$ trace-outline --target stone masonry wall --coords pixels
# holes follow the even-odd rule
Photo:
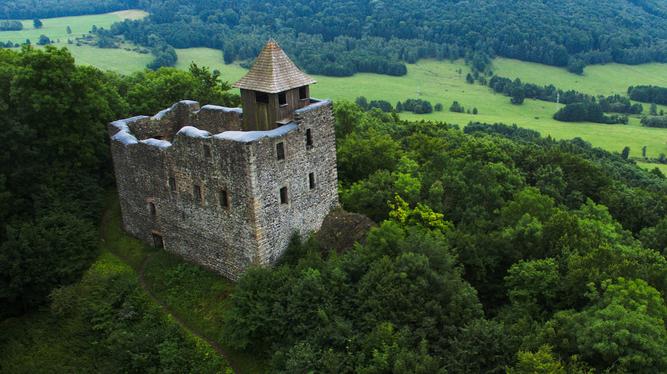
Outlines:
[[[327,213],[338,203],[333,114],[330,102],[320,102],[295,112],[296,124],[283,127],[276,132],[240,132],[241,110],[204,105],[200,110],[197,102],[181,102],[153,117],[138,117],[110,124],[109,130],[124,230],[152,246],[154,235],[161,235],[166,250],[206,267],[234,280],[251,264],[267,265],[274,262],[285,250],[293,233],[307,234],[318,229]],[[285,160],[276,160],[276,145],[279,141],[285,143]],[[283,185],[288,187],[289,204],[280,204],[280,189]],[[306,147],[306,129],[312,131],[313,147]],[[308,173],[314,173],[316,186],[310,190]],[[226,191],[228,207],[221,201],[222,191]],[[215,136],[203,130],[222,132]],[[145,138],[151,136],[160,136],[162,140]]]
[[[293,234],[297,233],[304,237],[319,229],[325,217],[338,203],[335,140],[332,105],[327,101],[312,105],[296,112],[294,117],[299,128],[283,138],[266,140],[254,144],[253,152],[255,156],[256,200],[261,204],[258,211],[259,252],[263,263],[272,263],[279,258],[287,247]],[[285,160],[277,160],[276,144],[284,142]],[[280,190],[283,186],[288,188],[288,204],[280,204]],[[311,130],[312,147],[306,147],[306,129]],[[309,173],[314,173],[315,181],[314,189],[310,188]]]

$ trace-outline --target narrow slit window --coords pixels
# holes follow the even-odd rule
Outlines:
[[[288,192],[287,187],[282,187],[280,190],[280,200],[281,204],[288,204]]]
[[[307,149],[308,149],[312,148],[313,144],[312,134],[312,130],[310,129],[306,129],[306,145]]]
[[[174,177],[170,177],[169,180],[169,185],[170,189],[172,192],[176,192],[176,181]]]
[[[204,154],[205,158],[211,159],[211,149],[209,145],[204,145]]]
[[[278,95],[279,106],[285,106],[287,105],[287,101],[286,92],[280,92]]]
[[[202,201],[202,196],[201,187],[198,185],[194,185],[193,191],[194,195],[194,199],[196,203],[201,203]]]
[[[309,187],[311,190],[315,188],[316,187],[315,174],[313,173],[309,173],[308,177],[309,181]]]
[[[276,144],[276,154],[277,160],[284,160],[285,158],[285,149],[284,142],[280,142]]]
[[[267,93],[255,91],[255,98],[257,103],[267,103],[269,102],[269,98]]]
[[[299,96],[300,100],[304,100],[308,98],[308,90],[307,86],[301,86],[303,87],[299,87]]]
[[[220,207],[224,208],[228,208],[229,206],[229,196],[227,191],[225,190],[221,190],[219,193],[219,199]]]
[[[152,202],[150,202],[149,205],[149,210],[151,217],[155,217],[157,213],[155,204]]]

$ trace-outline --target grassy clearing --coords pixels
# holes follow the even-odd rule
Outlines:
[[[113,23],[127,19],[139,19],[144,17],[148,14],[140,10],[128,10],[124,11],[102,14],[42,19],[43,27],[39,29],[35,29],[32,20],[21,20],[24,28],[20,31],[0,31],[0,41],[11,41],[15,43],[22,43],[29,38],[34,45],[41,35],[45,35],[58,44],[58,40],[60,40],[59,44],[65,45],[68,38],[72,39],[83,36],[89,32],[94,25],[98,27],[109,28]],[[72,34],[67,34],[67,25],[72,29]]]
[[[180,69],[188,69],[189,65],[194,62],[201,66],[205,66],[210,68],[219,70],[222,74],[223,80],[233,83],[247,73],[247,70],[241,67],[237,64],[231,64],[227,65],[223,63],[223,51],[207,48],[190,48],[188,49],[176,49],[178,59],[176,67]]]
[[[603,65],[594,65],[586,67],[583,76],[570,73],[565,69],[534,63],[502,58],[498,58],[493,61],[493,70],[499,75],[511,78],[519,78],[527,82],[546,85],[553,84],[561,88],[572,89],[586,93],[599,95],[626,94],[628,86],[647,84],[651,85],[667,86],[667,65],[656,63],[637,65],[607,64]]]
[[[127,74],[144,69],[153,58],[150,54],[144,54],[122,49],[103,49],[86,46],[78,46],[67,43],[68,39],[74,40],[88,33],[94,26],[108,28],[114,23],[126,19],[140,19],[148,15],[145,11],[137,10],[127,10],[104,14],[43,19],[43,28],[35,29],[31,20],[22,20],[25,29],[18,31],[0,31],[0,41],[4,42],[11,41],[15,43],[24,43],[28,38],[34,46],[41,35],[46,35],[52,40],[54,46],[69,48],[77,63],[84,65],[92,65],[104,70],[114,71],[120,73]],[[72,29],[72,34],[67,34],[67,25]]]
[[[420,119],[442,121],[464,125],[470,121],[514,123],[520,126],[537,130],[544,136],[550,135],[558,139],[582,138],[596,146],[612,151],[619,152],[626,146],[631,147],[631,156],[637,157],[641,155],[641,148],[647,145],[647,156],[656,157],[661,153],[667,153],[667,130],[640,127],[638,118],[631,118],[630,125],[609,125],[589,123],[566,123],[553,120],[552,115],[560,108],[558,104],[533,100],[528,100],[521,106],[512,105],[507,97],[492,92],[487,86],[466,84],[464,77],[468,70],[463,61],[447,62],[426,60],[408,67],[408,74],[403,77],[390,77],[371,74],[360,74],[346,78],[316,77],[319,83],[312,88],[315,97],[329,97],[337,100],[346,99],[350,100],[362,95],[370,99],[385,99],[393,103],[410,97],[426,99],[433,103],[442,102],[446,111],[422,115],[403,113],[402,118],[414,120]],[[455,99],[466,108],[478,107],[480,115],[475,115],[448,112],[447,109]],[[594,77],[575,77],[592,81],[590,87],[603,85],[606,78],[602,75]],[[667,65],[647,64],[647,70],[653,71],[659,67],[663,75],[667,76]],[[535,65],[544,67],[546,73],[551,72],[554,68],[533,64],[530,69],[536,69]],[[564,74],[570,74],[563,70],[559,75],[553,75],[554,79],[559,79]],[[636,66],[634,70],[642,72],[643,66]],[[555,80],[554,84],[570,89]],[[640,77],[647,73],[634,75]]]
[[[247,354],[229,349],[222,338],[223,317],[229,305],[228,295],[233,291],[233,283],[222,277],[165,252],[156,250],[131,237],[122,230],[120,209],[115,191],[109,195],[110,203],[102,222],[101,235],[104,248],[116,254],[138,271],[142,262],[146,261],[144,269],[144,280],[151,292],[189,325],[202,334],[215,341],[223,347],[235,365],[244,373],[257,373],[266,372],[266,363]]]

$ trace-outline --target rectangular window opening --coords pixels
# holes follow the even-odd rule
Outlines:
[[[169,180],[169,185],[170,189],[172,192],[176,192],[176,181],[174,177],[170,177]]]
[[[286,92],[280,92],[278,95],[279,106],[286,106],[287,104]]]
[[[280,190],[280,200],[281,204],[288,204],[288,192],[287,187],[282,187]]]
[[[221,190],[219,193],[219,202],[221,207],[224,208],[228,208],[229,206],[229,199],[228,192],[225,190]]]
[[[194,199],[196,203],[201,203],[202,201],[202,196],[201,187],[198,185],[194,185],[193,191],[194,193]]]
[[[312,133],[311,129],[306,129],[306,145],[307,149],[309,149],[313,147],[313,144]]]
[[[155,217],[157,212],[156,211],[156,207],[154,203],[152,202],[150,202],[149,205],[149,209],[151,217]]]
[[[268,94],[263,92],[255,91],[255,98],[257,103],[267,103],[268,105],[269,99]]]
[[[164,249],[164,241],[162,236],[156,233],[152,233],[153,244],[155,248],[162,249]]]
[[[285,147],[283,142],[280,142],[276,144],[276,154],[277,160],[284,160],[285,158]]]
[[[299,87],[299,96],[300,100],[303,100],[308,99],[308,87],[306,86],[303,86]]]
[[[315,174],[313,173],[309,173],[309,187],[310,189],[314,189],[316,187]]]
[[[211,158],[211,149],[209,145],[204,145],[204,154],[205,158]]]

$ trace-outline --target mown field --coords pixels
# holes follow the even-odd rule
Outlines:
[[[626,146],[631,147],[631,157],[641,157],[641,148],[647,146],[647,157],[656,157],[661,153],[667,153],[667,130],[641,127],[638,116],[631,118],[629,125],[611,125],[588,123],[566,123],[553,120],[552,116],[562,105],[529,99],[521,106],[512,105],[507,97],[494,93],[486,86],[466,84],[465,77],[468,70],[463,61],[437,61],[427,60],[408,66],[408,74],[400,78],[373,74],[358,74],[352,77],[339,78],[315,76],[318,82],[312,89],[313,96],[338,100],[353,100],[359,96],[365,96],[369,99],[384,99],[394,103],[410,98],[423,98],[433,103],[442,102],[446,111],[422,115],[403,113],[402,118],[417,120],[421,119],[443,121],[464,125],[472,121],[513,123],[559,139],[580,137],[599,147],[619,152]],[[667,64],[651,64],[636,66],[613,64],[588,67],[583,76],[574,75],[563,69],[508,59],[495,59],[494,70],[500,75],[540,84],[554,84],[563,89],[573,89],[587,93],[608,95],[625,92],[629,85],[648,84],[667,85]],[[223,65],[222,52],[204,48],[177,50],[179,61],[177,67],[186,68],[192,62],[221,70],[224,79],[232,82],[244,75],[246,70],[237,65]],[[479,115],[448,112],[448,108],[455,99],[467,108],[478,107]],[[645,163],[641,165],[652,168],[657,165]]]
[[[74,40],[86,34],[95,26],[99,28],[109,28],[113,23],[127,19],[138,19],[148,16],[146,12],[139,10],[128,10],[104,14],[43,19],[43,27],[35,30],[32,20],[22,20],[24,29],[20,31],[0,31],[0,41],[5,42],[9,41],[21,44],[29,39],[34,46],[42,34],[50,38],[55,46],[62,47],[68,47],[79,64],[96,66],[100,68],[126,74],[143,69],[152,60],[152,56],[122,49],[103,49],[86,46],[79,46],[67,43],[68,39]],[[72,34],[67,34],[67,25],[71,28]]]
[[[648,157],[657,157],[662,153],[667,153],[667,130],[640,127],[639,117],[631,117],[629,126],[586,123],[564,123],[553,120],[552,116],[560,106],[554,103],[528,100],[521,106],[510,105],[509,98],[493,93],[485,86],[467,84],[464,79],[468,69],[463,61],[439,61],[427,60],[408,66],[408,75],[399,77],[370,74],[358,74],[352,77],[339,78],[315,76],[319,83],[312,88],[313,96],[331,98],[335,100],[353,100],[360,95],[372,99],[384,99],[394,103],[410,98],[420,98],[444,105],[445,111],[424,115],[402,113],[403,118],[414,120],[434,120],[465,125],[471,121],[513,123],[559,139],[579,137],[597,146],[619,153],[626,145],[631,148],[631,157],[641,157],[641,149],[646,145]],[[648,64],[635,66],[612,64],[587,67],[583,76],[576,75],[559,68],[509,59],[500,58],[493,61],[493,70],[499,75],[539,84],[553,84],[562,89],[573,89],[591,94],[624,94],[630,85],[649,84],[667,86],[667,64]],[[0,40],[36,40],[41,33],[60,41],[55,45],[68,46],[78,62],[126,74],[143,69],[151,59],[151,55],[120,49],[101,49],[85,46],[67,45],[66,26],[70,26],[73,31],[72,37],[86,33],[94,25],[107,28],[115,21],[125,18],[139,18],[145,16],[144,12],[132,10],[99,15],[45,19],[42,30],[33,30],[32,21],[24,21],[25,29],[19,32],[0,32]],[[221,70],[224,79],[232,82],[240,78],[245,72],[239,65],[223,65],[221,51],[203,48],[178,49],[178,68],[186,69],[191,62]],[[477,108],[480,114],[451,113],[447,109],[455,99],[466,108]]]

